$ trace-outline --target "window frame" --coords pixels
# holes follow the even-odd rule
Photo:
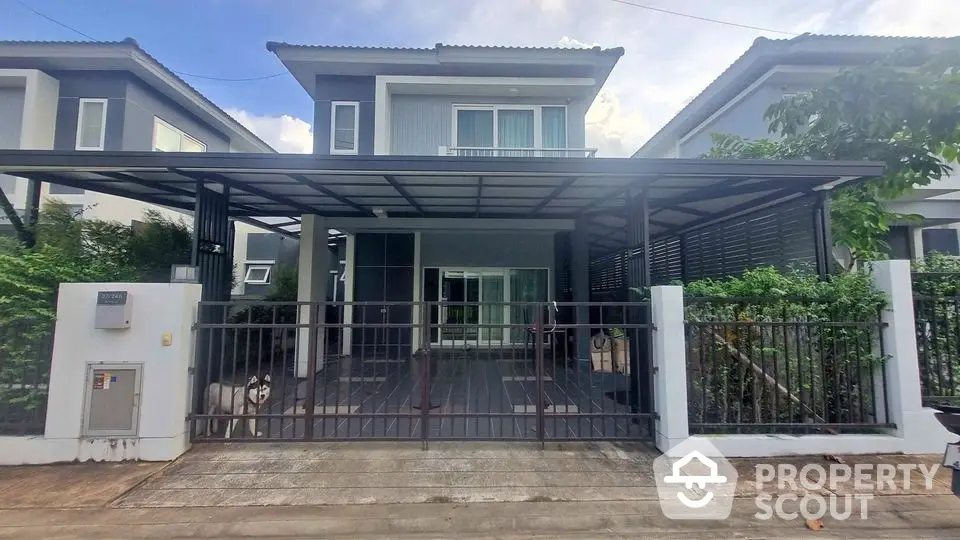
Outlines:
[[[200,153],[207,151],[207,145],[198,139],[190,135],[168,122],[157,116],[154,116],[154,121],[151,147],[153,152],[168,152],[157,148],[158,133],[158,129],[161,124],[179,135],[180,139],[177,152],[183,152],[183,140],[188,139],[196,144],[201,148]]]
[[[565,104],[465,104],[452,104],[452,119],[451,146],[455,148],[460,147],[458,139],[458,112],[462,110],[484,110],[493,112],[493,135],[494,149],[501,149],[510,150],[499,145],[498,112],[502,110],[524,110],[533,111],[533,120],[534,140],[533,149],[542,150],[562,150],[560,149],[543,147],[542,108],[562,108],[564,112],[564,138],[569,148],[569,107]]]
[[[329,153],[332,155],[359,155],[359,101],[331,101]],[[353,149],[349,150],[345,149],[336,149],[336,113],[338,107],[353,107],[354,116]]]
[[[78,104],[77,124],[75,146],[75,150],[90,151],[104,151],[105,145],[107,111],[109,104],[109,98],[80,98]],[[98,103],[102,104],[102,108],[100,122],[100,134],[99,145],[95,147],[81,146],[83,122],[85,115],[85,104]]]
[[[251,285],[269,285],[274,262],[270,261],[247,261],[244,265],[245,267],[243,283]],[[266,271],[262,279],[251,279],[250,275],[253,270],[264,270]]]

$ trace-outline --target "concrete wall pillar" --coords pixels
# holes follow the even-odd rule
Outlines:
[[[317,330],[314,335],[317,340],[317,371],[322,369],[325,356],[325,343],[323,329],[326,311],[326,292],[330,266],[330,255],[328,247],[328,233],[324,218],[314,215],[302,215],[299,249],[298,288],[298,302],[311,304],[302,304],[299,309],[298,324],[307,324],[311,319],[311,310],[313,314],[313,328]],[[308,377],[310,328],[298,328],[296,377]]]
[[[122,461],[126,460],[167,461],[176,459],[190,447],[189,423],[185,419],[191,411],[194,377],[196,342],[192,326],[197,320],[197,311],[201,296],[201,284],[126,283],[63,283],[59,289],[54,340],[50,370],[44,436],[0,437],[0,466],[80,461]],[[91,434],[85,430],[84,407],[86,401],[102,400],[106,397],[116,408],[121,419],[127,405],[135,406],[136,420],[132,433],[120,435]],[[101,291],[125,291],[130,305],[129,327],[121,329],[98,329],[95,325],[98,295]],[[111,380],[102,379],[99,385],[87,376],[90,368],[116,372],[140,368],[140,385],[133,389],[138,398],[131,401],[109,395]]]
[[[914,260],[921,261],[924,259],[923,230],[921,227],[910,227],[911,240],[910,245],[912,252],[912,257]]]
[[[575,230],[570,233],[570,284],[572,291],[572,302],[583,303],[575,308],[575,321],[577,325],[576,343],[577,349],[576,353],[578,362],[589,362],[590,332],[588,325],[590,321],[590,308],[586,303],[590,302],[589,247],[589,239],[586,222],[578,222]]]
[[[689,437],[686,360],[683,291],[682,286],[657,286],[651,288],[651,319],[654,326],[652,333],[652,361],[655,372],[654,379],[654,409],[659,417],[655,424],[656,447],[664,453]]]
[[[872,261],[869,265],[875,287],[887,296],[888,304],[882,312],[881,322],[888,324],[881,332],[883,351],[889,358],[885,364],[886,386],[884,390],[888,409],[888,421],[896,424],[896,436],[903,439],[903,452],[908,453],[943,453],[946,444],[958,439],[941,426],[934,416],[935,410],[922,406],[919,362],[917,346],[910,264],[907,260]]]

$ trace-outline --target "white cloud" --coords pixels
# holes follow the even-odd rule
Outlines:
[[[588,43],[566,36],[564,36],[558,41],[557,46],[564,48],[581,49],[587,49],[592,48],[599,45],[599,43]]]
[[[957,23],[960,19],[960,3],[953,0],[875,0],[859,20],[858,31],[862,33],[881,35],[894,35],[908,36],[916,35],[946,37],[960,35],[960,27]]]
[[[225,111],[245,127],[269,144],[280,153],[311,153],[313,149],[313,137],[311,125],[302,119],[287,115],[277,116],[258,116],[243,110],[230,108]]]
[[[675,16],[603,0],[485,0],[481,2],[421,0],[362,0],[362,17],[403,18],[411,34],[424,37],[408,45],[427,46],[437,42],[453,44],[582,47],[624,47],[625,52],[586,117],[587,146],[600,148],[600,156],[628,156],[750,47],[756,38],[787,39],[787,34],[741,28]],[[646,4],[689,14],[793,33],[813,33],[940,36],[960,34],[960,0],[765,0],[646,0]],[[239,111],[254,131],[282,151],[309,151],[311,137],[308,123],[292,117],[258,117]],[[368,45],[378,45],[376,36],[371,36]]]
[[[429,26],[419,32],[433,32],[430,40],[452,43],[579,47],[624,47],[626,51],[586,116],[587,145],[600,149],[599,155],[628,156],[751,46],[755,38],[786,39],[791,35],[740,28],[664,14],[603,0],[567,0],[561,10],[556,0],[487,0],[468,7],[461,3],[434,3]],[[960,33],[960,1],[922,0],[768,0],[762,3],[755,0],[649,0],[645,3],[675,11],[792,33],[859,33],[897,35],[950,35]],[[408,0],[408,5],[423,5],[415,0]],[[405,9],[394,4],[393,10]]]

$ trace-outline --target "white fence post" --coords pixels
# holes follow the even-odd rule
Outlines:
[[[874,286],[886,295],[888,303],[882,314],[881,321],[887,325],[881,332],[883,351],[889,358],[885,365],[886,385],[884,392],[888,408],[888,421],[895,423],[897,436],[903,439],[903,452],[908,453],[942,453],[946,443],[955,441],[956,437],[950,435],[933,416],[934,410],[922,407],[919,363],[917,345],[910,263],[906,260],[873,261],[870,265]]]
[[[656,447],[665,452],[689,437],[686,359],[686,344],[684,322],[683,288],[679,286],[657,286],[651,288],[651,320],[654,327],[652,332],[654,377],[654,411],[660,416],[656,422]]]

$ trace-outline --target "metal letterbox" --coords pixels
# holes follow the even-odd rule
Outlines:
[[[97,300],[95,318],[95,329],[126,329],[130,327],[132,307],[132,296],[126,291],[99,291],[97,294]]]
[[[85,396],[83,414],[83,437],[111,437],[136,436],[138,432],[138,424],[140,408],[141,380],[142,364],[88,364],[85,381]]]

